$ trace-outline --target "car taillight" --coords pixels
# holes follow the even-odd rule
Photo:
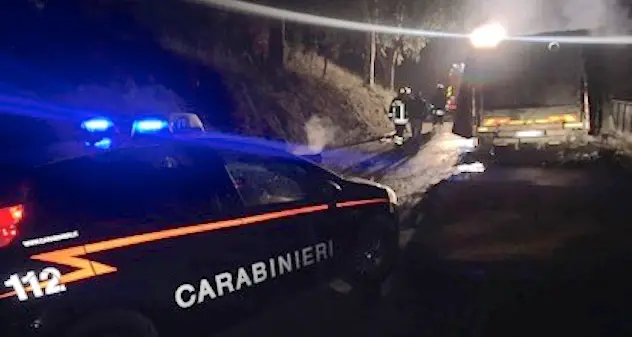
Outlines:
[[[0,209],[0,248],[5,247],[10,244],[17,235],[19,230],[18,226],[20,222],[24,216],[24,206],[20,204],[10,206],[1,208]]]

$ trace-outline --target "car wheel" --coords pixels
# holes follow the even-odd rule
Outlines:
[[[381,286],[390,275],[395,265],[398,253],[398,235],[397,228],[393,221],[385,217],[378,217],[362,228],[354,249],[351,254],[351,264],[352,274],[351,281],[353,286],[367,295],[379,297]]]
[[[149,319],[135,312],[123,311],[114,311],[109,313],[92,316],[82,321],[69,330],[65,337],[157,337],[158,335],[154,325]]]

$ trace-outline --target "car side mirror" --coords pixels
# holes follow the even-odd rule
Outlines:
[[[337,183],[333,181],[329,180],[327,180],[323,185],[320,190],[323,198],[328,201],[335,201],[339,198],[338,197],[339,194],[342,190],[341,186]]]

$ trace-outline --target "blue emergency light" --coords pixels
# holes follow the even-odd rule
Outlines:
[[[133,133],[153,133],[165,130],[169,127],[168,121],[160,119],[144,119],[140,120],[133,121],[132,130]]]
[[[94,143],[93,146],[99,149],[107,150],[107,149],[111,148],[112,144],[112,139],[106,137]]]
[[[109,129],[115,125],[110,119],[101,117],[96,117],[98,118],[94,118],[86,120],[81,123],[81,127],[87,131],[92,133],[97,132],[103,132]]]

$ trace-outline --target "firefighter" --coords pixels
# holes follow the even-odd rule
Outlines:
[[[398,145],[402,145],[404,138],[404,133],[409,122],[408,113],[408,109],[410,109],[412,98],[412,89],[408,87],[404,87],[400,89],[397,97],[395,97],[391,103],[389,111],[389,116],[394,124],[395,130],[394,142]]]
[[[445,88],[443,84],[439,83],[436,87],[435,91],[431,99],[433,118],[433,126],[439,125],[443,125],[443,121],[445,113],[446,97]]]
[[[422,92],[419,92],[413,96],[410,105],[409,113],[412,135],[413,138],[416,138],[422,135],[422,130],[423,122],[427,114],[427,103],[423,96]]]

